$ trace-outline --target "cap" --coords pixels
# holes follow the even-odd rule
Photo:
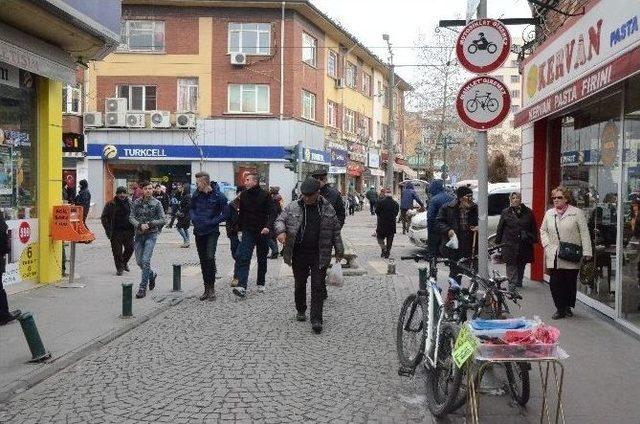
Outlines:
[[[126,194],[127,192],[127,188],[122,186],[119,186],[116,191],[116,194]]]
[[[300,189],[302,194],[305,195],[309,195],[319,191],[320,187],[319,183],[316,179],[309,177],[302,184]]]
[[[469,194],[473,194],[473,192],[469,187],[465,186],[462,186],[457,189],[456,190],[456,194],[457,198],[461,198]]]
[[[319,177],[323,177],[327,175],[327,170],[323,169],[315,169],[311,174],[311,176],[315,178]]]

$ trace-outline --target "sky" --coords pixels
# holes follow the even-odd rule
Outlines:
[[[394,62],[398,65],[416,64],[414,45],[419,33],[432,34],[440,19],[465,19],[467,0],[311,0],[317,7],[330,17],[337,21],[379,57],[386,61],[388,56],[386,44],[382,39],[382,33],[388,33],[394,49]],[[488,17],[496,18],[505,17],[530,17],[531,13],[526,0],[488,0]],[[399,66],[396,72],[410,83],[413,78],[415,68]],[[512,38],[520,36],[524,27],[511,27]]]

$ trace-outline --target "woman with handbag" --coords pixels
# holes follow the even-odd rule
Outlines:
[[[541,240],[545,255],[545,264],[550,275],[550,289],[556,309],[553,319],[559,319],[574,316],[571,308],[575,307],[577,288],[577,279],[582,260],[589,261],[592,256],[592,248],[587,221],[582,210],[569,204],[571,197],[570,191],[564,187],[560,186],[551,191],[553,207],[546,212],[540,229]]]

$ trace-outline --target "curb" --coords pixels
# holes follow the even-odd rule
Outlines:
[[[138,317],[128,320],[120,327],[110,331],[87,343],[49,362],[45,362],[46,365],[23,378],[11,383],[4,388],[0,390],[0,403],[6,402],[18,394],[22,393],[94,352],[100,349],[109,343],[122,336],[144,323],[178,304],[183,300],[190,297],[188,293],[184,293],[181,297],[168,298],[168,302]],[[167,300],[167,296],[163,300]]]

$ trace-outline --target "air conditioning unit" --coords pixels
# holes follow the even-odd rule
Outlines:
[[[246,65],[247,61],[247,59],[246,54],[242,53],[231,53],[231,57],[230,60],[232,65]]]
[[[191,113],[180,113],[176,114],[176,127],[179,128],[195,128],[196,120],[195,114]]]
[[[170,112],[166,111],[151,111],[150,114],[150,124],[152,128],[171,128],[170,116]]]
[[[146,125],[146,114],[143,112],[127,112],[126,115],[126,126],[130,128],[144,128]]]
[[[105,101],[105,112],[113,112],[126,113],[127,107],[128,102],[126,98],[106,98]]]
[[[344,83],[344,79],[342,78],[339,78],[335,79],[335,88],[342,89],[345,87]]]
[[[86,112],[83,116],[83,123],[84,127],[102,127],[103,125],[102,113],[100,112]]]
[[[126,113],[116,112],[107,112],[105,115],[105,127],[127,127],[126,120]]]

